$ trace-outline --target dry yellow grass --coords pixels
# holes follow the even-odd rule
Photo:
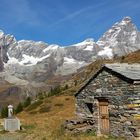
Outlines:
[[[62,96],[57,96],[46,98],[40,106],[33,110],[26,112],[28,111],[24,111],[18,115],[19,120],[20,119],[24,129],[19,133],[24,136],[24,140],[104,140],[107,138],[98,138],[92,135],[82,134],[75,136],[65,133],[63,129],[61,129],[61,125],[63,124],[65,120],[76,117],[75,116],[75,101],[73,96],[61,95]],[[50,107],[49,108],[47,111],[46,109],[46,113],[41,113],[39,112],[41,108],[46,108]]]
[[[55,138],[58,134],[61,129],[60,130],[61,125],[64,121],[65,120],[74,117],[74,113],[75,109],[74,104],[74,98],[71,96],[53,96],[55,97],[51,97],[44,100],[43,104],[36,109],[31,111],[29,112],[23,112],[18,116],[21,120],[22,124],[26,126],[35,126],[26,132],[27,134],[26,139],[29,140],[33,140],[31,139],[38,140],[45,140],[45,138],[50,140]],[[48,107],[49,105],[50,109],[48,112],[44,113],[39,113],[39,110],[43,107]],[[31,114],[29,113],[31,112]]]

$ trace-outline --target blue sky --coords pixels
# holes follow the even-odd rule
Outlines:
[[[25,39],[30,40],[40,41],[41,40],[50,44],[68,45],[80,42],[87,38],[93,38],[97,41],[102,34],[107,30],[116,22],[121,20],[125,16],[130,16],[136,25],[139,30],[140,28],[140,0],[0,0],[0,29],[9,34],[13,34],[17,40]]]

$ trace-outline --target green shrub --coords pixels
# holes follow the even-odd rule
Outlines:
[[[32,112],[28,112],[31,114],[37,114],[37,111],[30,111]]]
[[[88,131],[82,134],[85,136],[96,136],[96,135],[95,131]]]
[[[77,80],[74,80],[74,85],[77,86]]]
[[[1,110],[1,117],[4,118],[8,117],[8,107],[3,107]]]
[[[68,84],[66,84],[63,89],[64,90],[68,89],[69,88]]]
[[[21,127],[27,130],[30,130],[35,128],[35,124],[30,124],[28,125],[22,125]]]
[[[27,97],[23,104],[24,109],[25,108],[31,104],[31,98],[29,97]]]
[[[48,94],[49,98],[51,96],[58,95],[59,95],[59,94],[62,90],[59,84],[58,86],[57,86],[53,88],[51,88],[50,92]]]
[[[66,101],[70,100],[70,98],[66,97],[68,98],[65,98]]]
[[[43,103],[43,101],[41,100],[39,100],[35,102],[30,105],[26,110],[26,111],[30,111],[35,109]]]
[[[122,140],[122,138],[118,138],[114,136],[110,135],[109,135],[107,139],[108,140]]]
[[[51,110],[51,106],[46,106],[48,107],[44,107],[40,108],[39,112],[41,113],[45,113],[50,111]]]
[[[58,106],[61,107],[65,105],[61,103],[57,103],[57,104],[54,105],[56,106]]]
[[[39,92],[37,96],[38,99],[43,100],[45,97],[46,96],[45,93],[41,92]]]
[[[23,112],[23,107],[22,103],[19,103],[15,110],[15,112],[16,114],[21,112],[22,110]]]
[[[47,140],[46,137],[43,137],[42,140]]]

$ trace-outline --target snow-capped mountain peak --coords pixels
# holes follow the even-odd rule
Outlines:
[[[127,25],[127,24],[132,22],[132,21],[131,17],[127,16],[126,17],[125,16],[119,24],[123,25]]]
[[[101,54],[106,55],[104,56],[110,58],[110,52],[112,48],[112,57],[117,56],[121,56],[137,50],[140,46],[139,44],[140,42],[140,34],[137,30],[136,26],[133,23],[130,17],[124,17],[122,20],[122,21],[116,23],[106,32],[103,35],[97,42],[98,45],[102,48],[101,52],[98,53],[99,56],[101,56]],[[110,50],[109,51],[108,54],[106,50]],[[110,48],[110,49],[108,49],[106,48]]]
[[[61,46],[53,44],[48,46],[43,50],[44,53],[51,50],[56,50]]]
[[[108,58],[110,59],[116,56],[121,56],[140,49],[140,34],[135,26],[132,21],[130,17],[125,17],[121,21],[114,24],[108,31],[104,33],[102,37],[96,42],[91,38],[85,40],[79,43],[65,47],[60,46],[55,44],[49,44],[41,41],[23,40],[18,41],[11,35],[4,35],[3,31],[0,31],[0,43],[3,47],[2,52],[3,50],[3,58],[2,60],[4,64],[4,69],[8,74],[16,77],[17,78],[25,79],[30,81],[43,82],[49,77],[53,75],[61,74],[62,75],[66,75],[74,73],[80,68],[85,66],[99,58],[99,57],[104,58]]]
[[[96,44],[93,38],[89,38],[79,43],[71,45],[72,46],[74,46],[78,49],[86,51],[93,51]]]
[[[76,47],[80,46],[91,45],[93,45],[95,42],[93,38],[89,38],[79,43],[71,45],[72,46],[78,46]]]

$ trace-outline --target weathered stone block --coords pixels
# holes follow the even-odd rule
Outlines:
[[[20,130],[20,123],[19,119],[15,118],[7,118],[5,119],[4,120],[4,129],[7,131],[15,131]]]

